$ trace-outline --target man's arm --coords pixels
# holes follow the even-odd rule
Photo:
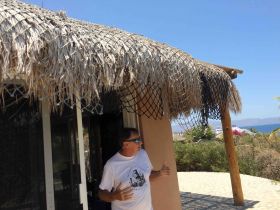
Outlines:
[[[115,201],[115,199],[112,192],[106,191],[108,190],[103,190],[99,189],[98,193],[98,197],[101,198],[99,199],[107,202],[112,202],[114,199]]]
[[[152,181],[156,180],[161,177],[165,176],[169,176],[170,174],[170,168],[164,164],[163,164],[160,170],[157,171],[153,170],[152,170],[149,179],[150,177],[150,181]]]
[[[115,191],[111,192],[110,192],[107,190],[103,190],[99,189],[98,194],[99,198],[104,201],[109,202],[113,202],[111,201],[118,200],[122,201],[126,200],[131,199],[133,195],[132,190],[132,188],[130,186],[123,189],[120,189],[121,185],[121,182],[118,187],[117,187]]]

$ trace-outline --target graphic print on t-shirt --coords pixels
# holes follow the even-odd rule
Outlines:
[[[144,172],[140,169],[138,168],[134,168],[130,170],[129,175],[129,182],[132,188],[133,186],[134,190],[136,188],[141,188],[146,182],[144,175]]]

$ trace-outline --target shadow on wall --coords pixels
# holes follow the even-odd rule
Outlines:
[[[234,206],[233,203],[234,203],[232,198],[230,198],[215,196],[208,195],[198,194],[187,192],[180,192],[182,205],[183,210],[206,210],[210,209],[217,210],[244,210],[250,208],[252,208],[256,203],[257,205],[258,201],[246,200],[245,201],[245,205],[243,206]]]

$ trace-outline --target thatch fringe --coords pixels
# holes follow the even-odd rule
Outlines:
[[[153,41],[142,36],[133,34],[117,29],[95,24],[91,24],[67,18],[65,14],[53,12],[13,0],[0,0],[0,84],[4,84],[7,79],[19,79],[25,82],[28,94],[40,98],[48,98],[54,110],[64,99],[74,101],[74,96],[77,91],[88,104],[98,100],[102,91],[107,90],[117,90],[127,84],[135,82],[142,85],[155,84],[162,90],[167,91],[162,93],[167,101],[170,109],[170,116],[174,117],[180,113],[187,113],[192,109],[200,109],[207,103],[222,104],[226,102],[233,111],[240,111],[240,99],[238,93],[229,76],[217,67],[199,62],[186,53],[164,44]],[[203,93],[203,82],[201,78],[202,73],[206,79],[212,96],[209,103]]]

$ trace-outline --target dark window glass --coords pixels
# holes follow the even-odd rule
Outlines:
[[[76,121],[76,110],[65,107],[64,108],[62,113],[51,113],[52,148],[53,162],[54,194],[55,198],[55,204],[56,210],[77,210],[81,208],[79,197],[80,170],[79,166],[78,153],[78,139]]]
[[[4,109],[3,106],[0,106],[0,183],[0,210],[42,210],[46,209],[45,196],[44,156],[43,147],[42,121],[38,103],[36,102],[31,102],[30,99],[22,99],[17,103],[12,103]],[[10,97],[5,95],[5,100],[16,102]]]

